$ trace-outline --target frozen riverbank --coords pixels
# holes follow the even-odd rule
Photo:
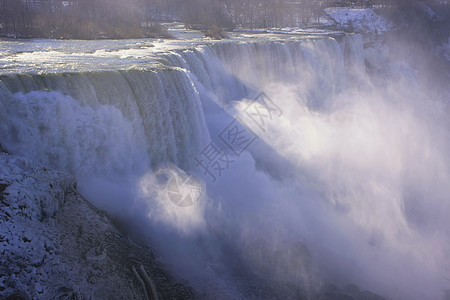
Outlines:
[[[102,211],[95,208],[79,195],[76,190],[76,182],[71,176],[33,163],[26,158],[0,153],[0,298],[5,299],[145,299],[145,294],[151,295],[152,291],[148,284],[142,285],[147,274],[156,287],[156,292],[161,299],[184,299],[191,298],[193,294],[191,289],[177,282],[163,270],[150,249],[137,245],[118,231]],[[138,277],[134,274],[133,268],[140,271]]]

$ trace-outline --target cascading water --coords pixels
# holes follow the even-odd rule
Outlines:
[[[7,126],[2,132],[7,135],[2,137],[6,147],[20,147],[13,151],[25,155],[38,155],[43,162],[79,175],[94,174],[109,175],[102,168],[107,165],[119,168],[112,173],[124,174],[133,173],[138,165],[156,165],[171,162],[185,166],[200,144],[208,140],[201,106],[198,96],[185,72],[177,69],[157,71],[130,71],[77,74],[21,76],[3,79],[3,113],[13,116],[2,125]],[[37,153],[26,145],[24,141],[48,147]],[[116,135],[110,135],[110,127],[118,126]],[[50,154],[58,149],[67,153],[56,154]],[[93,149],[85,149],[90,143],[96,143],[100,145],[92,145]],[[85,136],[91,133],[82,129],[96,130],[91,136]],[[87,155],[92,158],[80,159],[78,155]],[[41,130],[28,135],[29,130]],[[64,124],[48,124],[53,121]],[[74,122],[68,122],[71,118],[75,118]],[[69,163],[75,167],[65,167]],[[57,118],[53,120],[54,116],[62,116]]]
[[[337,38],[307,38],[288,42],[223,43],[172,51],[157,56],[161,67],[130,70],[3,76],[0,82],[0,142],[7,150],[77,176],[82,193],[99,206],[131,223],[144,241],[157,248],[168,265],[207,298],[269,298],[278,297],[315,298],[325,281],[343,285],[351,283],[395,299],[437,299],[448,285],[448,277],[449,223],[446,217],[450,209],[447,192],[450,181],[448,130],[444,103],[428,98],[416,82],[421,79],[402,66],[364,57],[363,41],[357,34]],[[167,187],[157,182],[169,172],[194,174],[202,184],[202,196],[193,206],[179,207],[161,196]],[[229,124],[245,125],[254,133],[255,140],[246,150],[236,154],[223,143],[223,133]],[[214,179],[195,161],[212,142],[229,158],[229,166]],[[261,91],[280,109],[261,128],[247,111]],[[364,67],[368,61],[374,65],[382,62],[390,82],[381,88]]]

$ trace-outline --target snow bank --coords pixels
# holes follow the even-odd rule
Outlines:
[[[335,23],[345,26],[352,26],[356,32],[357,31],[375,34],[384,32],[392,28],[392,24],[387,20],[381,16],[375,13],[373,9],[369,8],[328,8],[324,10],[326,14],[331,18],[337,22]]]
[[[158,293],[161,299],[183,299],[192,298],[191,289],[174,281],[155,260],[154,256],[149,249],[134,244],[117,230],[103,212],[95,208],[83,199],[76,191],[76,181],[69,175],[34,164],[28,159],[0,152],[0,299],[144,299],[144,294],[150,292]],[[134,277],[131,268],[138,268],[142,271],[138,276],[155,283],[156,290],[147,291],[147,286],[142,287],[140,283],[143,279]]]
[[[263,33],[272,34],[287,34],[291,35],[310,36],[322,36],[339,35],[344,34],[340,31],[337,31],[325,29],[316,28],[310,27],[312,28],[289,27],[282,28],[254,29],[234,29],[233,32],[238,33],[252,33],[259,34]]]
[[[2,202],[8,205],[0,207],[3,213],[13,214],[19,211],[20,214],[32,220],[41,220],[55,216],[59,208],[64,202],[65,198],[65,194],[69,191],[76,189],[76,180],[64,173],[33,165],[28,159],[22,157],[14,156],[4,153],[0,153],[0,183],[3,196],[1,196]]]

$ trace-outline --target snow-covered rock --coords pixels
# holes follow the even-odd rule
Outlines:
[[[0,152],[0,299],[144,299],[146,294],[155,293],[146,290],[148,285],[142,285],[143,279],[136,277],[132,269],[142,267],[154,284],[161,298],[188,298],[192,296],[192,290],[174,281],[156,261],[151,251],[147,248],[136,245],[118,231],[104,213],[91,205],[76,192],[76,181],[69,175],[34,164],[27,159]]]
[[[348,8],[336,7],[334,8],[328,8],[324,10],[326,15],[333,19],[338,25],[345,26],[351,26],[355,31],[374,34],[380,34],[392,28],[392,24],[388,20],[381,16],[377,14],[373,9],[369,8]]]
[[[68,192],[76,188],[76,181],[71,177],[59,172],[42,167],[36,167],[26,158],[0,153],[0,164],[2,167],[0,170],[0,184],[4,185],[3,192],[2,202],[7,205],[0,208],[3,213],[0,218],[4,218],[6,213],[10,215],[20,212],[21,215],[31,220],[37,220],[42,221],[55,215],[60,206],[64,204],[65,196]]]

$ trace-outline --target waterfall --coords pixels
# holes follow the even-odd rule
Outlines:
[[[128,71],[41,75],[21,75],[3,78],[1,87],[3,95],[1,103],[2,117],[0,137],[4,146],[12,152],[30,157],[47,165],[82,176],[87,174],[108,175],[112,172],[123,174],[130,174],[143,167],[163,165],[170,162],[187,168],[190,158],[208,139],[208,133],[204,123],[202,107],[199,96],[185,70],[171,68],[157,71]],[[105,170],[106,165],[115,170]]]
[[[344,76],[343,50],[334,38],[282,43],[236,43],[205,46],[166,54],[161,59],[167,67],[158,69],[77,73],[3,76],[0,83],[2,116],[0,138],[4,147],[12,152],[26,156],[53,167],[79,175],[90,174],[100,175],[115,172],[129,174],[143,166],[155,167],[171,163],[187,168],[191,167],[192,158],[209,140],[201,99],[223,105],[242,99],[261,90],[266,83],[283,81],[294,84],[300,82],[298,93],[305,95],[313,107],[332,98],[341,87]],[[105,170],[106,165],[114,166],[114,170]]]
[[[342,37],[298,38],[294,39],[220,42],[167,50],[159,54],[155,62],[124,70],[63,73],[5,75],[0,78],[0,143],[7,151],[77,176],[80,189],[95,204],[128,220],[162,255],[163,259],[195,288],[211,298],[217,296],[235,298],[252,297],[247,292],[264,286],[273,292],[279,285],[285,288],[283,296],[315,297],[319,294],[324,282],[334,282],[341,285],[352,283],[395,299],[436,299],[446,285],[450,236],[444,228],[448,228],[450,165],[446,155],[450,149],[445,104],[428,96],[427,91],[417,84],[421,79],[409,66],[390,60],[388,52],[380,59],[367,57],[361,36],[350,34]],[[196,159],[213,145],[230,164],[213,180]],[[167,201],[171,174],[193,185],[198,184],[197,192],[203,197]],[[249,144],[237,151],[228,147],[223,137],[231,127],[252,133]],[[249,110],[267,100],[273,107],[264,129],[258,125]],[[378,72],[365,72],[368,59]]]

